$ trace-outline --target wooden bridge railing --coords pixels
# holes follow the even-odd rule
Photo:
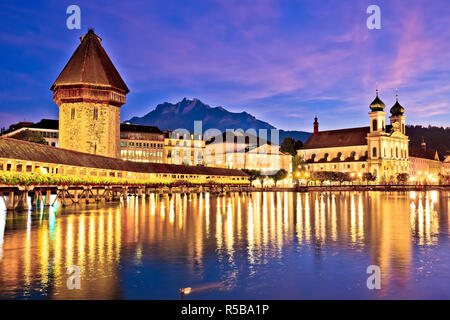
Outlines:
[[[170,196],[175,193],[179,193],[183,196],[191,194],[197,194],[209,192],[214,195],[223,195],[232,192],[247,192],[249,188],[248,184],[206,185],[196,185],[186,184],[188,185],[166,186],[144,186],[122,185],[75,185],[54,186],[48,185],[42,186],[38,185],[22,186],[0,185],[0,196],[2,197],[8,211],[25,210],[29,210],[28,197],[31,196],[31,200],[32,206],[36,206],[39,202],[45,206],[55,205],[57,201],[63,206],[67,205],[80,203],[80,201],[88,202],[97,202],[102,200],[109,201],[116,201],[129,196],[143,197],[148,198],[151,193],[161,195],[167,194]],[[52,194],[57,194],[52,204],[50,199]]]

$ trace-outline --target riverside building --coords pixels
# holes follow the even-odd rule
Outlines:
[[[120,139],[121,157],[123,160],[127,160],[139,162],[145,162],[164,163],[164,135],[162,131],[156,127],[152,126],[146,126],[127,123],[122,123],[120,126]]]
[[[398,94],[395,103],[390,110],[390,124],[386,125],[386,118],[385,105],[378,96],[378,90],[376,90],[376,97],[369,107],[369,126],[336,130],[320,131],[317,116],[315,120],[313,133],[298,153],[307,163],[307,169],[312,172],[323,171],[348,173],[356,177],[361,177],[365,173],[371,173],[376,179],[385,181],[396,178],[401,173],[410,173],[409,152],[409,140],[405,130],[405,111],[398,101]]]

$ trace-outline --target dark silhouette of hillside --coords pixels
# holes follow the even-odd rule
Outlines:
[[[417,149],[421,146],[422,139],[425,141],[427,149],[432,150],[438,150],[439,155],[445,155],[450,154],[450,127],[445,128],[443,127],[436,127],[432,126],[424,127],[420,125],[406,125],[406,133],[409,137],[410,141],[410,147]]]

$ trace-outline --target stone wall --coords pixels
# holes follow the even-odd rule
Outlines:
[[[120,108],[115,106],[104,104],[84,102],[79,103],[63,103],[59,106],[60,110],[59,115],[59,146],[62,148],[109,157],[120,158]],[[95,116],[95,109],[97,109],[97,116]]]

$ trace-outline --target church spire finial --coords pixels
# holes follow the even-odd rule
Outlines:
[[[315,116],[313,126],[314,126],[314,130],[313,133],[316,134],[319,132],[319,127],[318,118],[319,117]]]

